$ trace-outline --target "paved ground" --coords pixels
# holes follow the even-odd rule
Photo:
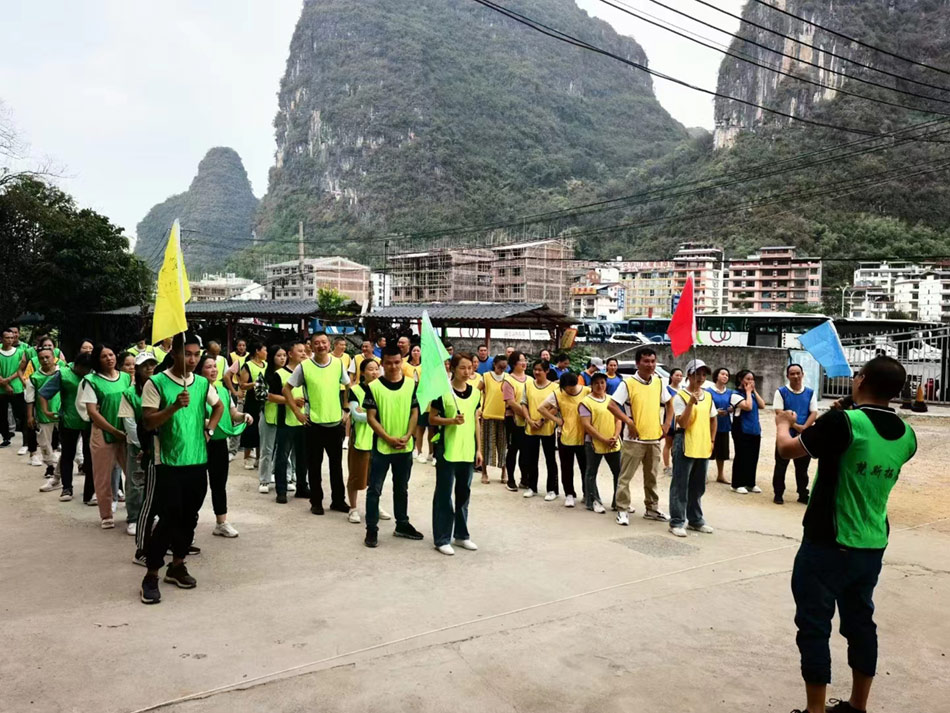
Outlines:
[[[0,564],[0,607],[4,645],[0,650],[0,710],[5,711],[350,711],[697,711],[788,711],[802,703],[788,576],[800,533],[801,505],[774,506],[767,495],[736,497],[724,486],[710,484],[704,509],[717,534],[674,540],[663,525],[633,517],[629,528],[616,527],[612,518],[510,494],[497,482],[475,486],[470,526],[481,551],[447,558],[432,550],[430,506],[434,472],[431,466],[416,466],[411,487],[411,515],[427,539],[421,543],[393,539],[385,522],[377,551],[361,546],[362,529],[335,513],[313,517],[300,499],[278,507],[237,464],[231,469],[231,518],[242,534],[236,541],[211,537],[210,501],[202,512],[197,542],[205,551],[189,563],[200,587],[185,592],[164,584],[162,604],[146,608],[136,597],[143,570],[131,564],[132,540],[121,530],[99,531],[94,509],[38,492],[40,472],[10,450],[0,452],[0,536],[8,545]],[[950,711],[950,522],[945,508],[950,458],[939,442],[904,472],[877,603],[882,655],[873,711]],[[843,641],[834,638],[834,694],[846,696],[848,675]],[[950,421],[927,421],[928,442],[950,431]],[[764,446],[759,481],[767,487],[772,463]],[[198,700],[171,701],[204,692]]]

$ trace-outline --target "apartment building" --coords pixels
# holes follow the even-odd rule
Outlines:
[[[799,256],[796,249],[790,246],[762,247],[749,257],[730,260],[728,264],[728,277],[726,281],[726,299],[728,311],[784,311],[794,304],[821,306],[821,259]]]
[[[661,318],[670,316],[672,308],[674,269],[674,261],[635,261],[625,263],[620,273],[620,280],[624,286],[625,301],[624,314],[628,317],[636,316]]]
[[[332,288],[361,305],[368,304],[370,299],[370,267],[339,256],[322,258],[307,258],[278,263],[265,266],[266,282],[272,299],[316,299],[318,290],[322,288]]]
[[[193,301],[200,302],[234,300],[256,300],[266,298],[264,287],[252,280],[238,277],[231,272],[223,275],[211,274],[204,274],[200,280],[189,282]]]
[[[921,276],[929,268],[925,266],[909,262],[862,262],[854,272],[852,286],[844,289],[841,299],[845,306],[844,310],[850,317],[869,319],[886,319],[889,313],[900,311],[917,314],[917,303],[916,286]],[[900,298],[898,298],[898,284],[900,284]]]
[[[503,302],[542,303],[559,312],[566,313],[567,309],[574,251],[573,241],[568,239],[549,239],[496,246],[490,249],[493,254],[492,271],[493,300]]]
[[[727,269],[724,260],[724,254],[722,249],[712,245],[700,243],[683,243],[672,260],[674,264],[672,287],[673,294],[681,294],[688,276],[692,275],[694,287],[694,305],[697,313],[721,313],[724,308],[724,277]]]
[[[492,283],[494,254],[489,248],[460,248],[456,249],[438,249],[427,251],[389,256],[387,265],[391,276],[392,304],[468,301],[493,301]]]
[[[908,318],[924,322],[935,322],[950,321],[950,270],[942,269],[926,269],[917,274],[909,274],[893,281],[893,311],[904,313]]]
[[[621,283],[612,283],[581,285],[571,287],[571,299],[569,315],[575,319],[582,320],[594,320],[619,321],[624,317],[625,303],[625,286]]]

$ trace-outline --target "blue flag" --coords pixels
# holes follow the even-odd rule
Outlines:
[[[829,377],[849,377],[853,375],[852,369],[846,357],[837,332],[832,321],[829,320],[799,336],[799,341],[804,349],[808,351],[821,365]]]

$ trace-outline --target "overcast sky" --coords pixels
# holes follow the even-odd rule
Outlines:
[[[0,42],[5,54],[0,66],[0,97],[35,158],[48,157],[61,167],[65,177],[59,183],[83,205],[101,211],[133,236],[136,224],[152,205],[187,188],[204,153],[215,145],[231,146],[241,155],[256,195],[264,195],[275,148],[272,123],[277,109],[276,96],[301,3],[297,0],[171,0],[143,3],[120,0],[47,0],[28,2],[3,2]],[[651,67],[714,90],[721,55],[635,19],[596,0],[576,0],[582,8],[612,23],[619,33],[633,36],[644,47]],[[654,79],[657,97],[673,116],[687,126],[712,127],[712,97]],[[724,44],[729,38],[653,5],[649,0],[622,0],[629,8],[667,19]],[[689,0],[663,0],[668,4],[734,32],[739,22]],[[719,6],[738,13],[743,0],[718,0]]]

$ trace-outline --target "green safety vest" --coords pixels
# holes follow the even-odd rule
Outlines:
[[[895,441],[887,440],[880,436],[865,412],[857,409],[844,411],[851,424],[852,444],[841,457],[838,484],[835,496],[836,541],[845,547],[865,549],[884,549],[888,541],[887,502],[890,491],[896,483],[902,466],[913,454],[916,448],[916,437],[910,426],[905,424],[905,434]]]
[[[105,420],[114,427],[124,431],[121,421],[118,416],[119,409],[124,392],[131,386],[131,376],[124,372],[118,372],[119,376],[114,382],[104,378],[94,371],[86,376],[85,380],[95,392],[99,411]],[[103,432],[105,443],[115,443],[116,439],[111,433]]]
[[[191,385],[186,388],[177,383],[164,371],[150,378],[160,394],[160,409],[164,409],[176,400],[179,394],[187,388],[190,398],[189,406],[175,412],[158,430],[161,464],[180,467],[184,466],[203,465],[207,463],[207,449],[204,433],[207,395],[210,387],[208,380],[196,374]]]
[[[257,383],[266,372],[267,366],[259,366],[250,360],[247,360],[241,368],[247,367],[250,377],[250,387],[247,393],[249,394],[252,400],[257,400],[257,397],[255,393],[255,386]]]
[[[61,379],[59,396],[61,397],[60,422],[63,427],[75,430],[84,430],[88,425],[81,417],[76,409],[75,403],[77,394],[83,378],[74,372],[70,364],[69,368],[60,368]]]
[[[372,382],[369,387],[377,406],[377,417],[384,431],[391,436],[398,437],[406,434],[412,410],[412,399],[415,388],[415,382],[404,377],[398,389],[392,390],[383,385],[381,378]],[[375,450],[382,454],[411,453],[413,449],[413,438],[410,436],[404,449],[396,450],[381,438],[374,438]]]
[[[55,371],[51,374],[44,374],[41,370],[36,370],[31,374],[30,379],[35,392],[34,416],[37,422],[42,423],[53,423],[56,419],[51,419],[44,414],[42,409],[39,407],[38,394],[43,385],[57,372]],[[61,407],[61,395],[58,393],[48,400],[48,410],[53,413],[57,413]]]
[[[265,405],[264,410],[265,419],[269,425],[281,425],[289,427],[297,427],[303,425],[296,417],[291,409],[285,405],[284,410],[284,424],[277,424],[278,413],[280,408],[279,404],[268,401]],[[286,384],[293,372],[284,366],[277,372],[282,384]],[[302,398],[304,395],[304,386],[292,388],[292,393],[295,398]]]
[[[20,364],[24,349],[19,348],[15,348],[13,354],[9,355],[0,354],[0,377],[5,379],[10,377],[16,373]],[[16,394],[22,393],[24,389],[24,384],[21,378],[14,378],[9,383],[13,393]],[[5,389],[2,393],[7,393]]]
[[[223,440],[229,437],[235,437],[241,435],[248,425],[243,420],[238,424],[234,424],[230,413],[232,404],[231,395],[225,386],[221,385],[216,385],[214,387],[218,394],[224,408],[221,418],[218,423],[210,440]],[[212,407],[206,403],[205,418],[210,419],[212,411]]]
[[[338,358],[330,355],[330,362],[324,366],[319,366],[311,359],[306,359],[301,365],[305,382],[309,407],[309,419],[311,423],[320,424],[334,424],[342,421],[342,409],[340,397],[340,389],[343,373],[343,362]]]
[[[476,455],[476,436],[477,420],[476,416],[480,403],[482,392],[472,386],[469,398],[463,398],[453,391],[454,400],[448,393],[443,398],[443,405],[446,418],[454,418],[460,411],[464,416],[465,420],[463,424],[442,426],[444,453],[443,457],[445,461],[456,463],[473,463]]]
[[[361,451],[370,451],[372,447],[374,433],[367,422],[361,422],[353,421],[352,426],[353,434],[351,447]],[[350,388],[351,394],[356,400],[360,408],[362,408],[366,392],[363,386],[357,385]]]
[[[213,385],[217,386],[223,384],[223,377],[228,367],[227,361],[225,357],[221,355],[214,358],[217,369],[217,377]]]

